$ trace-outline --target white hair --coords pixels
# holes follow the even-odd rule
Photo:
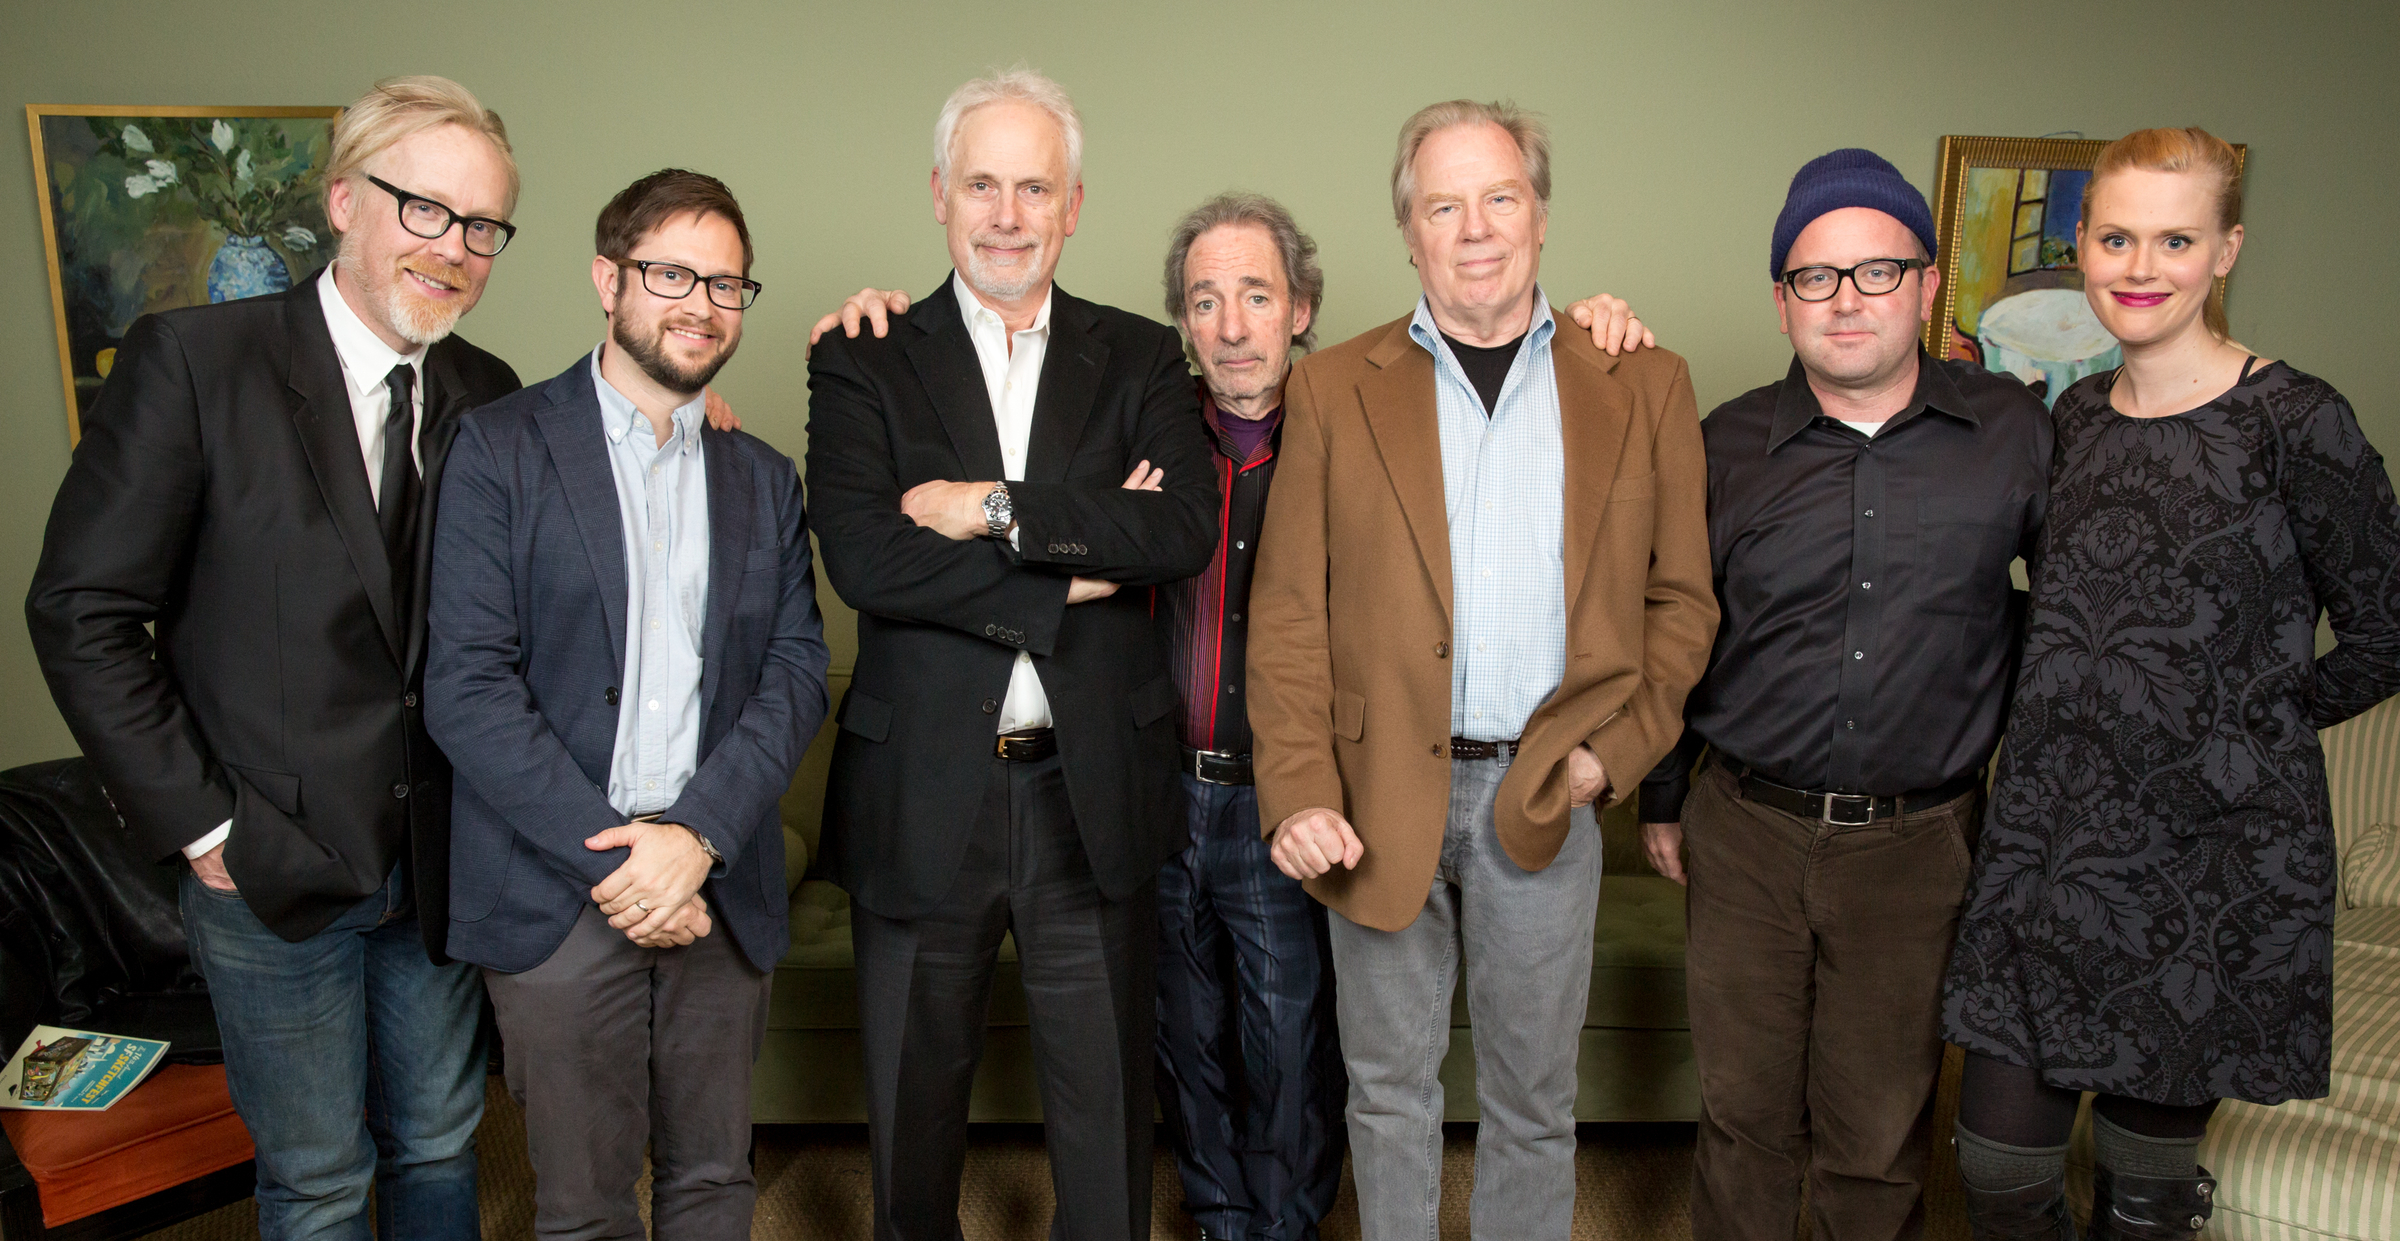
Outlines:
[[[1036,106],[1048,113],[1060,129],[1067,155],[1068,185],[1079,183],[1082,151],[1082,126],[1080,116],[1067,92],[1058,83],[1031,68],[1020,66],[972,80],[955,89],[943,105],[934,132],[935,166],[946,186],[950,182],[959,127],[966,114],[981,106],[1002,101],[1016,101]]]

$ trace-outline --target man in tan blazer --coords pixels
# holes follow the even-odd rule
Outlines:
[[[1507,105],[1453,101],[1424,108],[1403,127],[1392,180],[1395,211],[1424,292],[1415,313],[1299,362],[1286,389],[1286,427],[1252,594],[1251,718],[1260,809],[1276,863],[1330,908],[1341,1043],[1351,1082],[1347,1122],[1366,1238],[1430,1235],[1438,1211],[1442,1060],[1457,973],[1466,968],[1481,1113],[1472,1232],[1478,1237],[1566,1238],[1572,1213],[1576,1051],[1588,986],[1601,848],[1591,806],[1623,799],[1680,736],[1682,700],[1704,669],[1717,619],[1705,523],[1705,466],[1693,392],[1682,360],[1657,349],[1613,359],[1556,321],[1537,283],[1549,188],[1547,135],[1538,119]]]

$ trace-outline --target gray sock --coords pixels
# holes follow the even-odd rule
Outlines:
[[[1961,1180],[1972,1188],[1996,1192],[2028,1186],[2062,1174],[2066,1166],[2067,1145],[2033,1148],[2013,1146],[1995,1142],[1975,1134],[1961,1124],[1955,1127],[1956,1149]]]
[[[2122,1175],[2164,1178],[2191,1178],[2198,1175],[2197,1149],[2201,1138],[2167,1138],[2142,1135],[2126,1129],[2095,1113],[2093,1120],[2096,1163]]]

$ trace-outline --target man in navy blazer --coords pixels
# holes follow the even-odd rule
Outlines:
[[[653,1161],[653,1220],[657,1238],[747,1236],[756,1192],[749,1164],[749,1073],[764,1031],[770,972],[789,944],[778,800],[825,715],[828,655],[815,596],[801,485],[792,461],[751,436],[703,429],[704,387],[734,351],[758,285],[747,278],[752,249],[738,204],[715,178],[669,169],[630,185],[599,216],[593,274],[610,327],[607,341],[562,374],[466,417],[451,453],[435,537],[426,696],[428,725],[455,765],[449,952],[482,966],[505,1042],[508,1086],[526,1110],[539,1236],[642,1237],[634,1191],[646,1147]]]

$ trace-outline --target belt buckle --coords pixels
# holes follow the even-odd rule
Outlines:
[[[1823,802],[1819,821],[1830,826],[1870,826],[1874,820],[1874,798],[1869,795],[1850,795],[1827,792],[1821,795]],[[1835,817],[1835,807],[1843,803],[1859,803],[1865,816],[1855,820]]]

